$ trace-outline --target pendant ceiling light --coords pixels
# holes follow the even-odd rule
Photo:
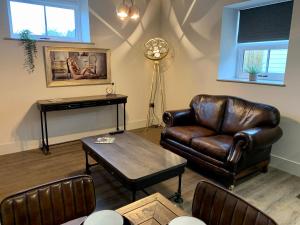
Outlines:
[[[130,9],[129,13],[129,17],[134,20],[137,20],[139,17],[139,10],[136,5],[133,5]]]
[[[128,4],[126,0],[123,0],[121,4],[117,7],[117,16],[122,20],[128,19],[129,18],[135,20],[136,20],[140,17],[139,12],[139,10],[137,6],[135,5],[133,0],[130,0],[130,1]]]

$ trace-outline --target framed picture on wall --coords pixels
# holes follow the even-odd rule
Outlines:
[[[47,87],[71,86],[82,85],[91,85],[106,84],[111,83],[110,54],[110,50],[106,49],[86,48],[55,47],[44,47]]]

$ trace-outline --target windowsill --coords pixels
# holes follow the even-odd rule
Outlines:
[[[246,79],[217,79],[217,81],[226,82],[242,83],[251,84],[263,85],[276,86],[285,87],[285,84],[283,82],[279,81],[268,81],[264,80],[250,81]]]
[[[47,40],[35,39],[36,42],[54,43],[61,43],[76,44],[80,44],[95,45],[95,43],[91,42],[82,42],[72,41],[68,41],[52,40]],[[19,41],[21,40],[17,38],[3,38],[4,40]]]

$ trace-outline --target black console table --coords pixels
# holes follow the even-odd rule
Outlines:
[[[127,102],[127,96],[123,95],[116,94],[112,95],[106,95],[88,96],[84,97],[64,98],[59,99],[39,100],[37,101],[37,105],[40,112],[41,125],[42,139],[42,145],[41,149],[45,155],[49,153],[48,133],[47,122],[47,112],[52,111],[68,110],[75,109],[91,107],[103,106],[108,105],[116,105],[117,114],[117,118],[116,131],[111,132],[111,134],[124,132],[126,129],[126,121],[125,106]],[[124,130],[119,130],[119,104],[123,104],[124,108],[123,112],[124,120]]]

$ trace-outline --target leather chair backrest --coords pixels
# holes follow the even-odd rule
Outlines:
[[[226,105],[227,97],[225,96],[200,95],[199,95],[196,95],[192,100],[190,104],[190,106],[194,112],[196,122],[200,125],[206,127],[215,131],[219,132],[220,128],[223,118],[224,112]]]
[[[265,104],[255,103],[238,98],[232,97],[228,97],[227,103],[224,116],[222,127],[222,133],[233,134],[238,132],[244,130],[257,127],[274,127],[278,125],[280,121],[280,114],[278,110],[274,107]]]
[[[94,211],[96,203],[95,198],[95,193],[93,181],[90,176],[77,176],[46,184],[18,193],[7,198],[2,201],[0,207],[1,211],[1,225],[58,225],[74,219],[88,215]]]
[[[192,215],[202,220],[208,225],[276,225],[277,223],[265,214],[244,200],[235,195],[228,191],[209,182],[205,181],[201,181],[197,186],[194,196],[192,208]]]

